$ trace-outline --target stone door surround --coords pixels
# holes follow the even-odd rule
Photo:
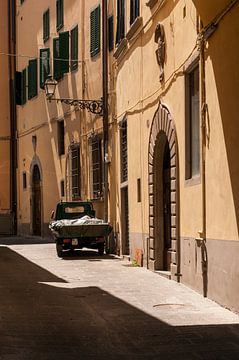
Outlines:
[[[169,144],[170,154],[170,166],[171,198],[171,262],[170,266],[171,272],[171,277],[175,279],[177,278],[178,268],[178,237],[178,179],[177,170],[178,156],[176,132],[174,122],[167,107],[161,104],[160,104],[154,115],[150,132],[148,154],[148,167],[149,175],[148,179],[149,185],[149,238],[148,261],[149,267],[151,270],[155,270],[156,256],[156,242],[155,235],[156,215],[155,217],[156,208],[155,204],[156,192],[155,176],[156,172],[156,163],[155,159],[156,155],[156,142],[159,141],[159,137],[162,132],[166,135]]]

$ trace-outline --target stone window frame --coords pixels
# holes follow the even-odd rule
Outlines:
[[[199,145],[199,154],[200,158],[199,173],[190,177],[189,161],[190,161],[189,156],[188,147],[189,149],[189,123],[190,119],[189,112],[189,94],[188,83],[189,79],[188,78],[191,73],[199,66],[199,83],[200,81],[200,69],[199,52],[195,51],[186,63],[184,67],[185,83],[185,177],[184,175],[185,182],[185,186],[192,186],[201,184],[201,150]],[[201,143],[200,124],[200,82],[199,85],[199,144]]]

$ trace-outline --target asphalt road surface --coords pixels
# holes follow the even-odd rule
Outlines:
[[[214,360],[239,359],[239,316],[223,308],[182,285],[164,278],[146,269],[132,266],[128,261],[107,255],[101,257],[94,251],[84,250],[67,254],[64,259],[57,258],[54,244],[34,239],[2,239],[0,241],[0,360],[39,360],[136,359],[157,359],[161,360],[173,359],[180,360],[207,359]]]

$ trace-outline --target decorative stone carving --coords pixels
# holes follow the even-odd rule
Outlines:
[[[159,23],[156,28],[155,33],[155,41],[158,45],[158,47],[155,53],[156,53],[156,56],[158,64],[160,68],[160,81],[163,81],[164,79],[164,72],[165,54],[165,36],[164,29],[163,25]]]

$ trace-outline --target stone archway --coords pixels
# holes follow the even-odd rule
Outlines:
[[[31,234],[37,236],[42,236],[43,215],[42,190],[42,170],[40,162],[38,157],[36,156],[35,155],[32,161],[30,169],[31,177],[31,194],[30,198],[31,216]]]
[[[153,270],[167,270],[165,264],[165,248],[167,251],[167,255],[172,278],[178,279],[179,269],[179,221],[178,208],[179,204],[178,187],[178,159],[177,140],[175,126],[169,111],[164,105],[160,104],[154,115],[151,127],[149,142],[148,158],[149,174],[149,233],[148,262],[149,268]],[[170,213],[170,218],[165,222],[164,209],[167,203],[168,198],[168,206]],[[165,235],[167,231],[169,235],[167,240],[168,244],[165,245]],[[166,175],[168,180],[164,179]],[[168,230],[165,226],[169,226]],[[168,191],[168,195],[165,193]]]

